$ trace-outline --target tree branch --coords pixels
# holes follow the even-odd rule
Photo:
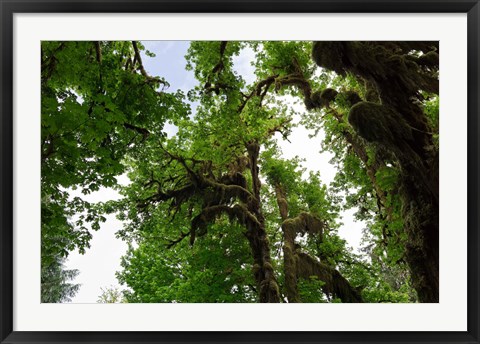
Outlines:
[[[140,52],[136,41],[132,41],[132,45],[134,49],[135,58],[133,64],[138,63],[138,69],[142,75],[146,78],[147,82],[147,83],[156,82],[160,83],[161,84],[166,85],[168,84],[159,77],[153,77],[148,74],[144,68]]]
[[[150,134],[150,133],[147,129],[133,125],[128,123],[124,123],[124,128],[132,130],[142,135],[143,137],[143,142]]]
[[[337,270],[316,260],[307,254],[300,252],[296,254],[298,258],[297,263],[297,272],[298,276],[307,280],[312,276],[316,276],[321,281],[325,283],[322,288],[326,294],[331,294],[335,297],[339,297],[343,302],[354,303],[362,303],[363,301],[359,292],[354,288],[350,284]]]
[[[176,244],[180,242],[184,239],[189,236],[190,233],[184,233],[182,232],[179,238],[174,240],[168,240],[169,242],[170,243],[166,245],[167,249],[169,249],[176,245]]]
[[[95,48],[96,54],[96,59],[99,64],[103,63],[102,62],[102,53],[100,43],[99,41],[94,41]]]

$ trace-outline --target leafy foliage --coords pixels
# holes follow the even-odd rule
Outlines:
[[[126,224],[116,235],[130,244],[116,277],[129,288],[122,293],[126,302],[411,302],[435,300],[435,285],[424,286],[427,271],[418,250],[435,255],[420,233],[427,231],[420,223],[431,214],[434,222],[435,188],[426,176],[435,174],[435,159],[438,155],[438,67],[435,63],[435,46],[430,43],[378,42],[192,42],[186,56],[187,70],[192,71],[199,84],[185,96],[182,91],[168,92],[168,82],[159,76],[150,76],[143,66],[141,42],[42,42],[42,267],[67,256],[70,251],[88,249],[91,231],[99,229],[105,213],[114,213]],[[332,164],[339,170],[331,186],[323,183],[319,171],[307,172],[300,158],[284,159],[280,148],[299,124],[312,130],[312,136],[323,135],[321,150],[333,154]],[[342,211],[355,209],[355,219],[366,223],[362,249],[356,254],[338,234]],[[86,195],[103,187],[117,188],[124,198],[99,205],[70,197],[70,190],[80,189]],[[254,50],[254,82],[236,72],[234,60],[246,49]],[[120,299],[117,291],[105,290],[99,302],[114,302]],[[168,137],[164,131],[166,121],[176,127],[177,133]],[[128,174],[130,185],[118,185],[117,176]],[[427,203],[423,214],[415,213],[412,204]],[[188,104],[196,104],[193,113]]]
[[[100,296],[98,298],[97,303],[127,303],[127,300],[124,298],[123,293],[119,288],[114,287],[111,287],[107,288],[101,288],[102,292]]]
[[[80,189],[83,194],[88,194],[104,187],[115,187],[118,183],[116,177],[125,172],[126,167],[122,160],[127,151],[133,151],[148,137],[150,132],[161,132],[166,118],[173,120],[187,115],[188,107],[183,104],[183,95],[179,93],[168,94],[157,90],[162,85],[168,85],[160,78],[154,78],[135,71],[144,69],[135,51],[141,47],[128,42],[53,42],[43,41],[42,46],[42,117],[41,121],[42,171],[42,267],[47,267],[56,260],[67,257],[69,252],[76,250],[83,254],[88,247],[92,230],[98,230],[105,219],[99,212],[99,208],[77,197],[71,198],[69,190]],[[79,216],[73,220],[74,214]]]

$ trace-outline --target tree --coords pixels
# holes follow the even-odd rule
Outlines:
[[[87,112],[79,111],[87,122],[79,127],[74,125],[63,134],[71,146],[58,156],[75,152],[67,161],[83,170],[67,170],[68,178],[48,173],[45,185],[46,205],[49,210],[55,202],[68,234],[67,210],[73,208],[64,190],[63,199],[51,197],[63,187],[81,187],[88,192],[100,186],[118,186],[124,198],[101,206],[77,202],[75,210],[90,211],[85,221],[101,221],[100,211],[117,214],[127,224],[117,235],[133,244],[123,259],[119,280],[131,289],[124,294],[128,302],[409,302],[438,302],[438,192],[434,177],[438,177],[438,122],[438,89],[438,46],[428,42],[192,42],[187,57],[188,65],[200,84],[188,93],[189,102],[199,103],[191,117],[183,94],[157,91],[167,81],[147,75],[142,63],[140,42],[98,42],[76,47],[77,55],[68,57],[78,62],[88,56],[91,70],[90,85],[72,86],[64,81],[52,92],[51,121],[45,124],[46,134],[67,112],[65,103],[73,102]],[[277,141],[288,137],[297,124],[294,100],[302,100],[308,112],[302,115],[301,123],[316,131],[323,130],[326,135],[322,149],[333,152],[339,172],[332,187],[323,186],[319,173],[305,174],[300,160],[283,160]],[[357,218],[367,221],[364,255],[353,254],[337,233],[340,209],[358,207]],[[234,69],[233,57],[247,47],[255,51],[255,82],[248,84]],[[178,126],[178,133],[170,138],[161,130],[166,119]],[[115,184],[115,176],[128,172],[131,184],[123,188]],[[52,171],[63,169],[65,162],[49,158]],[[71,250],[83,246],[62,233]],[[69,101],[59,101],[61,93],[70,90]],[[137,81],[123,94],[126,79]],[[91,130],[106,121],[103,130]],[[46,246],[54,241],[46,236]],[[45,134],[47,151],[50,139]]]
[[[167,83],[160,78],[149,76],[144,70],[140,54],[141,44],[134,42],[53,42],[43,41],[41,49],[41,91],[42,95],[41,144],[42,240],[42,269],[46,269],[56,261],[66,258],[71,251],[77,250],[82,254],[88,248],[92,230],[98,230],[105,219],[96,206],[77,197],[71,197],[69,190],[80,189],[83,194],[88,194],[103,187],[113,187],[117,184],[116,177],[126,170],[122,160],[127,151],[133,151],[148,136],[148,131],[161,130],[168,114],[169,120],[188,114],[188,107],[181,102],[182,94],[178,93],[171,94],[159,90],[159,86],[168,87]]]
[[[127,303],[123,295],[123,292],[118,288],[114,287],[110,287],[108,288],[101,288],[102,292],[100,296],[98,298],[97,303]]]
[[[351,73],[358,80],[365,84],[365,100],[359,99],[350,103],[351,107],[348,114],[348,120],[359,136],[378,150],[383,150],[388,157],[378,158],[383,166],[387,161],[398,166],[398,192],[402,207],[403,228],[407,237],[405,243],[405,259],[411,271],[413,284],[421,302],[438,302],[439,270],[438,161],[438,146],[435,142],[437,123],[432,124],[432,120],[423,109],[425,100],[438,94],[438,42],[318,42],[314,44],[312,56],[318,65],[332,70],[341,75]],[[367,99],[368,93],[375,95],[372,102]],[[376,173],[381,173],[382,169],[376,169]]]
[[[47,266],[42,266],[41,273],[41,303],[61,303],[71,301],[71,298],[76,294],[80,287],[79,284],[68,283],[78,276],[79,272],[78,270],[64,270],[64,259],[58,259]]]

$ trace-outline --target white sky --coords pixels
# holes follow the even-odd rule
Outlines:
[[[116,238],[115,233],[122,228],[122,223],[113,215],[109,215],[106,222],[101,224],[100,230],[92,233],[91,247],[84,256],[74,252],[70,253],[66,265],[66,269],[77,269],[81,272],[74,282],[81,284],[80,290],[72,300],[73,303],[95,303],[102,292],[100,288],[120,287],[114,273],[121,270],[120,263],[121,256],[126,252],[127,244]],[[155,53],[156,58],[142,57],[145,69],[152,75],[159,75],[165,78],[170,84],[170,90],[182,89],[185,93],[197,84],[192,72],[185,71],[185,57],[190,42],[184,41],[150,41],[143,42],[147,49]],[[289,142],[282,140],[280,135],[277,136],[284,158],[288,159],[298,156],[306,160],[302,164],[309,171],[320,171],[322,182],[328,185],[333,179],[336,173],[335,167],[328,162],[333,156],[329,153],[319,153],[324,132],[320,131],[316,138],[308,138],[309,132],[301,126],[293,130],[289,138]],[[347,241],[355,250],[359,248],[364,224],[353,220],[354,209],[342,213],[342,225],[339,230],[339,235]],[[253,68],[250,64],[254,56],[253,50],[247,49],[234,59],[235,69],[249,83],[254,82]],[[116,191],[109,189],[102,189],[87,196],[75,194],[91,202],[105,201],[119,197]],[[167,125],[166,130],[173,134],[176,128]],[[305,111],[303,106],[299,105],[298,111]]]

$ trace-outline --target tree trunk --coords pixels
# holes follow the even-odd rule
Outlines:
[[[301,303],[298,291],[297,278],[297,270],[295,252],[295,242],[296,233],[295,228],[289,228],[286,224],[288,217],[288,205],[285,193],[281,185],[277,184],[275,187],[276,199],[280,212],[282,223],[282,228],[284,235],[283,250],[285,282],[285,287],[287,298],[289,303]]]
[[[284,235],[284,243],[283,247],[284,259],[285,286],[287,297],[289,303],[299,303],[301,300],[298,290],[298,281],[300,277],[308,281],[313,275],[325,284],[321,287],[325,294],[340,298],[344,302],[354,302],[359,303],[363,302],[361,295],[336,269],[318,261],[309,255],[300,251],[295,245],[295,239],[298,233],[307,233],[323,237],[324,224],[321,220],[310,214],[303,212],[294,218],[288,218],[288,205],[283,187],[278,182],[275,186],[276,197],[282,220],[282,228]]]
[[[254,141],[247,144],[247,150],[250,162],[250,169],[252,178],[254,198],[247,201],[247,209],[257,218],[258,222],[255,226],[250,226],[247,230],[246,234],[251,248],[254,260],[253,273],[259,289],[260,302],[265,303],[276,303],[280,302],[280,292],[278,283],[275,277],[273,267],[271,263],[270,249],[269,242],[265,228],[265,220],[261,210],[260,197],[260,188],[261,184],[258,173],[259,169],[258,164],[259,146],[258,142]]]
[[[439,278],[438,187],[438,156],[432,141],[431,130],[422,109],[411,99],[419,99],[419,89],[438,95],[438,79],[434,72],[430,74],[423,69],[423,58],[407,54],[412,50],[419,50],[436,58],[437,62],[428,67],[433,71],[438,67],[438,42],[314,42],[312,57],[319,66],[332,70],[342,75],[348,72],[361,77],[375,87],[380,98],[382,105],[393,109],[400,114],[412,130],[412,140],[411,147],[414,153],[399,154],[403,147],[401,141],[397,147],[383,146],[396,155],[402,170],[400,194],[402,199],[402,216],[404,220],[404,229],[408,237],[406,247],[406,261],[409,267],[414,287],[421,302],[439,302]]]
[[[424,187],[419,186],[417,181],[412,174],[407,172],[405,174],[400,193],[403,203],[402,215],[404,220],[404,228],[408,236],[408,240],[405,253],[405,259],[410,269],[413,286],[417,292],[420,302],[429,303],[434,303],[439,302],[439,217],[438,200]]]

